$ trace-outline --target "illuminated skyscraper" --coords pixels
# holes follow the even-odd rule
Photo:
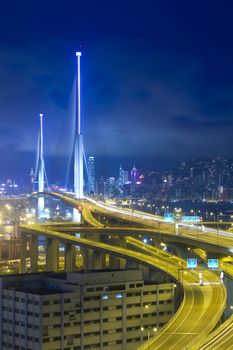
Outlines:
[[[95,193],[95,161],[94,156],[89,156],[88,159],[87,163],[88,179],[88,192],[91,193]]]
[[[119,171],[118,185],[118,189],[121,191],[123,190],[125,179],[125,172],[122,167],[121,165]]]
[[[116,194],[116,181],[114,177],[109,177],[111,178],[108,178],[105,184],[105,197],[114,197]]]
[[[131,171],[131,183],[132,185],[136,185],[136,184],[138,180],[138,171],[135,166],[134,166],[132,170]]]

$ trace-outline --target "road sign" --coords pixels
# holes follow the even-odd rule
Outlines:
[[[181,219],[182,222],[187,223],[199,223],[200,221],[200,217],[198,216],[182,216]]]
[[[164,219],[166,222],[173,223],[174,221],[174,214],[170,213],[166,213],[165,215],[164,213]]]
[[[218,267],[218,259],[208,259],[208,267],[213,269],[217,269]]]
[[[187,259],[187,268],[189,268],[193,269],[197,267],[197,259],[195,258],[191,258]]]

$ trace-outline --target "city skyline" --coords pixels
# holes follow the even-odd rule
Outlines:
[[[83,5],[77,6],[73,1],[67,9],[67,17],[63,17],[63,9],[58,6],[38,4],[37,12],[33,12],[29,2],[25,1],[24,5],[17,7],[17,16],[10,12],[9,5],[5,4],[2,13],[0,46],[1,52],[1,72],[0,97],[1,124],[0,159],[4,167],[5,176],[18,171],[21,177],[23,170],[32,168],[35,160],[38,114],[43,111],[45,118],[45,137],[47,138],[46,157],[51,160],[50,168],[59,168],[62,173],[64,151],[68,146],[64,143],[71,129],[72,121],[72,109],[69,104],[75,69],[74,53],[81,44],[83,55],[83,69],[82,73],[83,91],[82,103],[85,122],[85,149],[87,154],[92,154],[97,157],[111,157],[115,163],[122,157],[133,158],[132,164],[144,158],[151,167],[156,168],[162,163],[169,165],[177,161],[197,156],[205,156],[210,157],[221,156],[231,157],[232,143],[231,139],[233,119],[232,106],[232,85],[233,81],[231,40],[232,26],[229,16],[232,4],[220,9],[215,2],[194,5],[172,4],[167,8],[159,0],[141,8],[137,2],[124,4],[124,9],[122,13],[120,3],[111,7],[104,1],[101,7]],[[78,12],[80,21],[72,21]],[[27,22],[23,21],[24,15],[31,19]]]

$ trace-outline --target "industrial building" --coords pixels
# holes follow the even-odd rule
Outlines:
[[[151,337],[164,325],[168,322],[174,312],[174,283],[168,283],[158,284],[154,282],[145,282],[142,278],[142,270],[110,271],[98,271],[67,273],[42,273],[6,276],[0,277],[1,295],[1,303],[0,310],[2,350],[81,350],[85,349],[132,350]]]

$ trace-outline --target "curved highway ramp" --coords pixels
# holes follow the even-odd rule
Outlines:
[[[220,319],[225,307],[226,297],[226,291],[224,285],[219,282],[219,277],[214,273],[210,271],[203,271],[203,276],[204,286],[199,285],[198,271],[183,271],[181,277],[184,290],[184,298],[180,308],[174,316],[165,327],[160,330],[156,336],[139,348],[141,350],[176,350],[193,349],[196,342],[207,335],[216,325]],[[21,228],[25,233],[33,235],[44,235],[61,241],[111,254],[116,255],[122,258],[129,259],[146,265],[153,269],[159,269],[167,273],[177,280],[180,269],[179,262],[163,255],[156,251],[152,253],[148,251],[139,252],[94,241],[75,237],[64,233],[52,231],[45,227],[38,225],[22,225]]]
[[[174,269],[168,268],[171,274],[173,270],[177,274],[180,270],[180,278],[182,279],[184,291],[184,300],[180,308],[175,315],[170,321],[158,334],[158,335],[142,345],[138,350],[148,350],[161,349],[159,350],[171,349],[176,350],[187,349],[191,350],[196,349],[195,344],[201,340],[205,339],[210,332],[216,325],[220,319],[225,307],[226,295],[225,289],[219,281],[219,277],[214,272],[207,270],[192,271],[180,269],[181,264],[185,264],[185,261],[158,249],[147,245],[142,242],[131,237],[126,237],[127,243],[134,246],[145,254],[154,257],[160,257],[160,259],[168,262],[166,263]],[[203,287],[198,284],[200,271],[203,276]],[[173,277],[178,276],[173,274]]]

